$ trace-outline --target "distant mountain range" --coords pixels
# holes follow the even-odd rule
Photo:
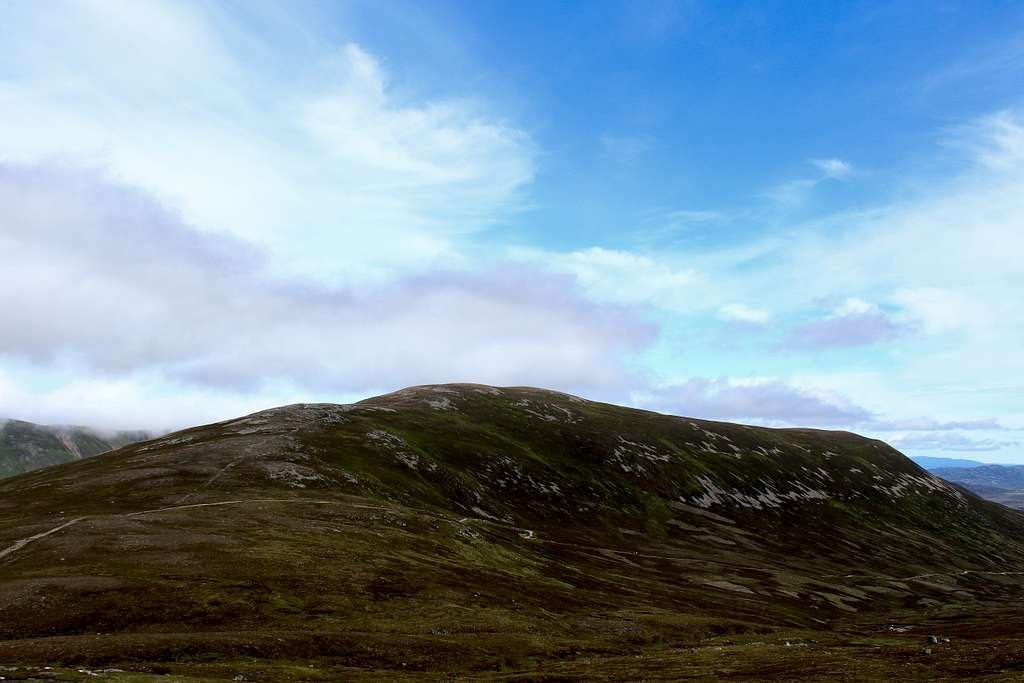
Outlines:
[[[935,475],[961,486],[984,498],[1015,508],[1024,509],[1024,465],[995,465],[972,460],[922,456],[913,456],[912,460]]]
[[[967,468],[982,466],[986,464],[975,460],[936,457],[924,456],[910,456],[910,458],[920,466],[930,471],[938,469]]]
[[[931,471],[937,476],[960,485],[987,499],[1020,509],[1024,509],[1024,465],[989,465],[967,468],[939,468]]]
[[[11,476],[58,464],[93,456],[132,443],[152,438],[150,434],[140,431],[125,431],[105,433],[87,427],[42,425],[19,420],[0,420],[0,478]]]
[[[925,471],[884,442],[838,431],[764,428],[672,416],[593,402],[547,390],[472,385],[420,386],[349,405],[298,404],[182,431],[92,457],[0,481],[0,661],[44,667],[63,662],[169,674],[178,680],[716,680],[860,680],[955,680],[1019,671],[1024,615],[1007,611],[1024,587],[1024,514],[980,498]]]

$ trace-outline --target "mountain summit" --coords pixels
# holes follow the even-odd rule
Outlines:
[[[807,644],[810,633],[830,643],[829,657],[856,657],[848,633],[877,633],[888,623],[920,623],[958,614],[964,628],[1020,589],[1016,574],[1024,564],[1024,516],[979,498],[926,472],[885,443],[844,432],[763,428],[671,416],[588,401],[553,391],[458,384],[415,387],[350,405],[306,404],[286,406],[128,446],[110,453],[0,482],[0,660],[133,662],[141,669],[201,654],[248,661],[317,660],[356,675],[402,677],[411,670],[467,673],[501,666],[533,674],[621,678],[652,674],[672,648],[696,648],[712,639],[757,634],[775,648],[740,653],[752,667],[784,657],[779,633]],[[905,631],[892,631],[877,672],[918,652]],[[583,661],[603,661],[610,667],[598,676]],[[701,674],[719,671],[700,651]]]

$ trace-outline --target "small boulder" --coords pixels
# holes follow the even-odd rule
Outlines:
[[[930,644],[938,644],[940,641],[938,637],[933,635],[929,636],[928,635],[927,642]]]

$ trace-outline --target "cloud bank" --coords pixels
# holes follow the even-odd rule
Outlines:
[[[353,392],[409,384],[464,379],[503,384],[543,384],[592,391],[620,385],[627,380],[623,356],[651,340],[654,329],[621,307],[587,302],[566,278],[511,268],[411,275],[388,284],[356,290],[270,276],[263,253],[233,238],[201,234],[140,192],[111,185],[88,173],[0,165],[0,202],[6,221],[0,244],[8,265],[0,274],[0,306],[5,318],[5,333],[0,339],[0,353],[43,366],[69,362],[93,372],[118,374],[157,370],[174,380],[206,387],[253,388],[265,382],[286,381],[309,390]]]
[[[681,383],[664,386],[638,394],[635,399],[640,405],[663,412],[709,419],[733,420],[772,425],[810,425],[837,426],[866,421],[871,417],[871,412],[838,396],[797,387],[778,380],[758,380],[741,382],[724,378],[697,378]]]

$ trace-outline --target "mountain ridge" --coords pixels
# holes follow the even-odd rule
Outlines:
[[[458,384],[414,387],[351,404],[293,404],[179,432],[0,483],[0,610],[0,659],[121,662],[146,671],[193,653],[230,659],[237,668],[250,653],[265,668],[281,658],[317,659],[355,674],[403,679],[403,661],[423,672],[471,674],[503,663],[526,675],[570,675],[594,681],[593,658],[609,666],[600,676],[632,680],[681,663],[670,642],[688,650],[738,634],[823,639],[866,672],[846,632],[878,641],[888,654],[877,672],[917,654],[901,631],[878,636],[882,624],[921,623],[959,614],[965,639],[1020,587],[1017,575],[1024,564],[1024,517],[933,476],[882,442],[844,432],[753,427],[638,411],[545,390]],[[779,648],[762,643],[740,657],[785,662],[787,672],[800,665]],[[173,670],[183,674],[199,671],[186,661]],[[103,631],[102,647],[89,637]]]
[[[934,469],[934,474],[959,485],[987,499],[1018,509],[1024,508],[1024,465],[1008,465],[989,464],[971,468]]]
[[[964,468],[981,466],[987,464],[982,462],[968,459],[938,457],[930,456],[910,456],[910,459],[929,471],[940,468]]]
[[[37,469],[97,455],[134,442],[151,438],[152,434],[142,431],[112,431],[106,432],[88,427],[72,425],[42,425],[22,420],[5,418],[0,420],[0,478],[11,476]]]

